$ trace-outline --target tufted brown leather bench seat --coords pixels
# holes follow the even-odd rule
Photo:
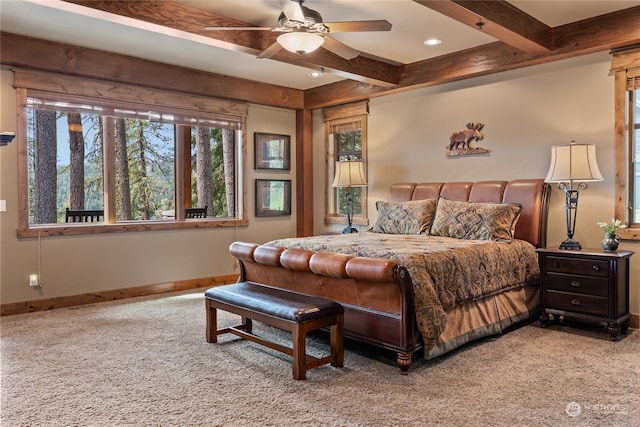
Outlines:
[[[300,294],[252,282],[241,282],[233,284],[214,287],[205,292],[206,312],[206,340],[210,343],[216,343],[218,335],[230,333],[292,356],[293,379],[300,380],[305,379],[307,370],[329,363],[333,366],[342,367],[344,358],[343,343],[344,309],[339,303],[323,298]],[[306,354],[306,337],[308,332],[330,326],[330,341],[331,355],[323,358],[316,358]],[[252,333],[252,320],[256,320],[292,333],[293,349],[266,340]],[[242,316],[243,324],[217,330],[217,308]]]

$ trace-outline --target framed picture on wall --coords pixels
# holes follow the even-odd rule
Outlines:
[[[254,165],[255,169],[290,170],[290,135],[284,135],[254,132],[254,146],[255,160]]]
[[[291,214],[291,180],[256,179],[255,198],[256,216],[285,216]]]

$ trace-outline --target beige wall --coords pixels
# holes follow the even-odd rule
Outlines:
[[[576,237],[585,247],[599,247],[602,234],[595,222],[609,220],[613,215],[614,169],[613,136],[613,78],[608,76],[609,56],[604,53],[374,99],[370,101],[368,161],[369,221],[375,221],[375,200],[385,200],[388,186],[393,182],[510,179],[546,176],[551,146],[575,141],[597,144],[598,161],[606,181],[591,184],[580,199]],[[234,240],[262,242],[275,238],[295,235],[295,200],[291,218],[254,218],[254,177],[292,179],[295,196],[295,114],[291,111],[251,105],[247,131],[246,194],[250,223],[249,228],[153,232],[19,240],[14,236],[17,225],[16,143],[0,150],[0,199],[7,200],[7,212],[0,214],[0,297],[3,303],[46,298],[233,273],[234,266],[226,248]],[[253,135],[255,131],[288,134],[292,136],[292,173],[253,171]],[[485,123],[484,140],[478,145],[490,150],[490,154],[454,159],[445,158],[444,148],[451,133],[462,128],[469,121]],[[318,110],[314,115],[314,221],[316,234],[328,229],[323,222],[325,182],[324,161],[324,129]],[[1,131],[15,130],[15,95],[11,88],[12,74],[4,69],[1,73]],[[565,238],[562,192],[554,187],[549,218],[548,244],[556,245]],[[640,314],[640,253],[631,258],[631,313]],[[27,286],[28,275],[40,266],[44,288],[37,292]],[[640,251],[639,242],[622,242],[621,249]]]
[[[2,304],[103,291],[152,284],[230,274],[237,272],[228,251],[229,243],[238,240],[263,242],[279,237],[295,235],[295,204],[292,217],[255,218],[254,201],[254,178],[273,178],[292,179],[293,172],[258,172],[253,170],[253,135],[255,131],[292,135],[292,167],[295,168],[295,111],[251,105],[249,111],[248,129],[245,135],[247,152],[245,165],[246,189],[246,202],[250,223],[246,228],[201,229],[178,231],[161,231],[21,239],[16,238],[18,222],[17,165],[17,146],[16,141],[0,150],[0,199],[6,200],[8,212],[0,213],[0,300]],[[16,131],[15,92],[12,88],[13,73],[5,69],[0,72],[0,126],[2,131]],[[28,274],[40,272],[42,289],[28,287]]]
[[[386,200],[388,186],[395,182],[454,181],[530,178],[544,178],[548,170],[551,146],[572,141],[596,144],[599,165],[605,180],[594,183],[581,193],[575,237],[585,247],[599,248],[603,235],[596,222],[611,220],[614,208],[614,142],[613,77],[609,76],[610,59],[608,54],[602,53],[450,84],[378,98],[371,100],[368,133],[369,223],[375,222],[375,200]],[[445,147],[452,132],[463,129],[468,122],[484,122],[484,140],[476,145],[490,150],[490,154],[451,159],[445,156]],[[548,246],[558,245],[566,236],[563,192],[553,187],[548,226]],[[314,117],[315,152],[316,206],[323,206],[324,194],[323,131],[321,119],[318,112]],[[631,259],[631,313],[640,314],[640,244],[626,241],[619,247],[637,252]],[[318,208],[315,217],[316,233],[324,230],[322,215]]]

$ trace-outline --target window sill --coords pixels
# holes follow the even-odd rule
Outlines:
[[[617,234],[624,240],[640,240],[640,227],[629,227],[631,228],[627,228],[620,230],[619,230]]]
[[[198,229],[209,228],[225,228],[244,227],[248,226],[248,220],[231,219],[199,220],[190,219],[183,221],[152,221],[144,222],[140,221],[132,222],[126,222],[114,224],[98,223],[78,223],[50,224],[39,226],[35,226],[25,229],[17,229],[17,237],[45,237],[54,236],[77,235],[97,234],[123,232],[138,232],[149,231],[172,230]]]
[[[324,221],[325,224],[347,224],[347,220],[346,216],[341,215],[339,216],[325,216]],[[357,225],[369,225],[369,221],[368,218],[358,217],[352,217],[352,224]]]

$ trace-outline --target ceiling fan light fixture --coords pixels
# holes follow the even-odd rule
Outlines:
[[[323,76],[324,72],[324,68],[322,67],[318,70],[316,70],[309,73],[309,76],[312,77],[317,78]]]
[[[319,48],[324,43],[324,39],[321,35],[305,32],[295,31],[291,32],[285,33],[277,37],[278,43],[284,48],[289,51],[300,55],[312,52]]]

